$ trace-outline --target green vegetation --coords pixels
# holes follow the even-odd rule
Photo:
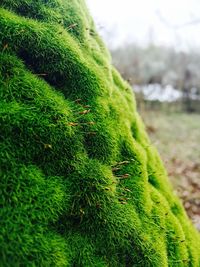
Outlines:
[[[0,252],[1,266],[78,266],[82,267],[105,266],[135,266],[142,267],[189,266],[196,267],[200,266],[200,240],[199,235],[192,225],[178,199],[173,193],[158,153],[150,143],[136,110],[131,89],[111,65],[109,55],[95,31],[94,25],[82,0],[50,0],[23,0],[19,1],[2,0],[0,6],[0,104],[1,144],[0,148],[1,164],[1,203]]]

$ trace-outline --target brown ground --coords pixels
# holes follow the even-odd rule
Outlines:
[[[200,230],[200,143],[200,115],[196,114],[170,113],[148,111],[142,111],[141,114],[145,123],[148,132],[153,143],[158,149],[166,167],[171,181],[175,189],[175,190],[182,200],[188,214],[198,229]]]

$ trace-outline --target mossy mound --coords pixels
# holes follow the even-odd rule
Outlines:
[[[110,57],[96,32],[83,0],[1,0],[0,5],[0,125],[1,189],[0,266],[6,267],[19,266],[72,266],[76,267],[135,266],[142,267],[189,266],[196,267],[200,266],[200,240],[199,235],[190,223],[180,202],[173,193],[157,151],[151,145],[136,110],[131,89],[112,66]]]

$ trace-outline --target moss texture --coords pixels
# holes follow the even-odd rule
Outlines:
[[[200,237],[187,217],[181,203],[173,193],[158,153],[150,143],[138,114],[130,86],[124,81],[112,66],[110,56],[96,32],[93,22],[83,0],[0,0],[0,125],[1,189],[0,266],[6,267],[28,266],[112,267],[131,266],[146,267],[185,266],[200,267]]]

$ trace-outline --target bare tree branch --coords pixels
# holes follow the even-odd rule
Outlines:
[[[179,29],[189,26],[193,26],[197,24],[200,24],[200,18],[198,18],[194,20],[189,21],[182,24],[173,24],[168,21],[165,17],[163,17],[159,9],[158,11],[157,9],[156,14],[157,16],[162,23],[167,27],[173,29]]]

